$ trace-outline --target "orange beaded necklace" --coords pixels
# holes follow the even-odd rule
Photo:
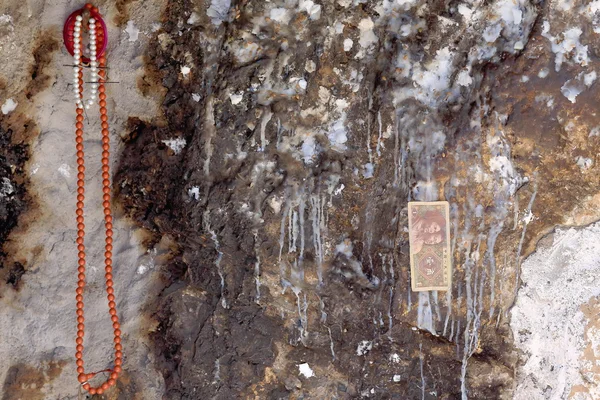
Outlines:
[[[66,47],[74,58],[74,90],[76,101],[76,129],[75,133],[77,164],[78,168],[76,215],[77,226],[78,272],[78,282],[76,292],[77,321],[76,360],[78,379],[84,389],[91,394],[101,394],[116,383],[118,377],[122,370],[122,357],[121,332],[116,307],[113,285],[112,248],[113,238],[111,208],[111,192],[109,168],[110,144],[105,88],[106,76],[106,60],[103,55],[107,39],[106,27],[97,8],[88,3],[85,7],[72,13],[65,24],[64,35]],[[96,92],[98,94],[102,132],[102,162],[103,204],[106,233],[105,258],[105,274],[108,305],[113,327],[115,356],[114,368],[92,373],[85,373],[83,357],[85,326],[83,294],[86,284],[86,267],[84,238],[85,234],[84,215],[85,172],[83,134],[84,107],[88,108],[95,102]],[[84,104],[83,99],[83,66],[90,68],[92,85],[90,100]],[[88,18],[89,36],[89,47],[82,51],[82,26],[84,17]],[[94,388],[88,381],[101,372],[109,372],[110,376],[105,382]],[[100,24],[100,28],[96,33],[96,23]]]

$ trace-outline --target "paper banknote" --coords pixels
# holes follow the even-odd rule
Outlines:
[[[450,249],[450,233],[449,204],[445,201],[437,202],[408,202],[408,209],[411,275],[412,291],[449,290],[451,286],[452,264],[452,255]]]

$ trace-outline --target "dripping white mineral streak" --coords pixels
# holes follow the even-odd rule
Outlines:
[[[203,216],[203,220],[204,230],[210,234],[216,250],[218,255],[215,261],[215,266],[217,267],[217,271],[220,278],[221,290],[221,304],[223,308],[227,309],[228,305],[227,300],[224,293],[225,289],[225,282],[224,275],[222,269],[221,263],[223,256],[223,254],[220,249],[220,244],[217,236],[215,232],[210,225],[210,211],[206,210]]]
[[[317,273],[319,285],[323,284],[323,261],[324,259],[322,235],[323,225],[323,214],[322,205],[323,201],[318,193],[310,196],[311,208],[311,218],[313,234],[313,245],[315,252],[317,263]]]
[[[254,274],[256,289],[256,298],[255,300],[257,304],[259,304],[261,295],[260,290],[260,259],[259,250],[260,248],[258,236],[258,232],[256,229],[254,232],[254,247],[256,260],[255,263],[255,269]]]
[[[458,206],[455,202],[450,205],[450,217],[453,222],[453,232],[451,242],[451,257],[455,255],[456,242],[458,234]],[[442,336],[446,336],[449,322],[450,318],[452,314],[452,288],[446,292],[446,303],[448,307],[444,324],[443,332]]]

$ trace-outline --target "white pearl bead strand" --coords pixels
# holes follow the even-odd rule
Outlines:
[[[98,88],[98,68],[97,53],[96,30],[96,22],[94,18],[90,18],[88,23],[89,41],[89,47],[88,45],[90,64],[90,77],[91,87],[89,99],[85,103],[79,90],[79,74],[82,70],[81,58],[82,54],[81,46],[82,40],[82,26],[83,16],[77,15],[73,30],[74,52],[74,80],[74,93],[77,107],[89,109],[93,105],[97,98]]]

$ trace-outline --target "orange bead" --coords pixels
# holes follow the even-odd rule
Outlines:
[[[120,366],[116,365],[114,369],[115,372],[119,374],[120,373],[122,372],[122,368]]]
[[[76,124],[76,128],[78,129],[82,129],[83,127],[83,123],[79,121]]]
[[[77,163],[78,165],[82,165],[84,164],[84,160],[80,158],[81,159],[77,159]]]
[[[86,175],[82,172],[79,172],[77,176],[79,180],[84,180],[85,176]]]
[[[110,386],[114,386],[116,382],[116,380],[111,377],[112,378],[108,380],[107,383]],[[112,374],[111,375],[112,377]]]
[[[102,122],[101,125],[102,129],[108,129],[108,127],[109,127],[107,122]]]
[[[76,301],[79,302],[83,301],[83,296],[81,294],[77,294],[76,297]],[[82,328],[77,328],[80,329],[84,329]],[[82,325],[84,324],[79,324]]]
[[[80,158],[83,158],[84,156],[84,152],[82,151],[77,151],[76,156]]]
[[[97,392],[96,388],[91,387],[89,390],[89,392],[91,395],[95,395]]]
[[[106,114],[102,114],[100,118],[101,120],[101,121],[105,122],[109,119],[108,118]]]
[[[109,384],[107,383],[103,383],[101,388],[103,388],[101,389],[105,391],[109,388]]]
[[[116,351],[115,354],[116,358],[120,358],[118,359],[122,358],[122,352],[120,351]]]
[[[103,187],[103,193],[110,193],[110,188],[108,187]]]
[[[106,150],[108,149],[104,149],[105,146],[109,146],[107,145],[103,145],[103,149],[104,151],[102,153],[102,157],[106,159],[108,159],[110,155],[108,151]]]
[[[110,302],[114,302],[115,298],[113,294],[109,294],[107,297],[107,298]],[[114,328],[114,323],[113,326]]]
[[[79,323],[83,323],[85,322],[85,318],[83,316],[79,316],[77,319],[78,324]]]
[[[86,192],[85,191],[84,187],[78,187],[77,192],[77,193],[82,195]]]
[[[83,230],[85,229],[85,225],[82,223],[78,223],[77,227],[79,230]]]
[[[83,109],[79,108],[78,109],[77,107],[76,112],[78,115],[83,115]]]
[[[84,221],[84,217],[82,216],[78,216],[77,218],[77,222],[79,223],[83,223]]]
[[[76,291],[77,294],[83,294],[83,289],[79,288],[77,288]]]
[[[79,287],[84,287],[85,285],[85,281],[79,281],[78,284]],[[83,313],[79,314],[79,313],[77,314],[83,316]]]
[[[100,64],[101,63],[105,63],[106,62],[106,58],[103,56],[102,55],[99,59]]]
[[[77,359],[81,359],[82,357],[82,353],[80,352],[76,352],[75,356]]]
[[[107,244],[112,244],[113,242],[113,241],[112,237],[107,237],[105,241],[106,241]],[[111,221],[107,218],[104,219],[108,222]],[[111,219],[112,221],[112,218]]]
[[[111,376],[111,379],[116,380],[118,377],[118,373],[116,372],[112,372],[110,376]]]
[[[79,337],[83,338],[84,336],[84,331],[78,331],[77,333],[77,337]],[[76,310],[79,312],[79,311],[83,312],[83,310],[81,309]],[[80,358],[82,357],[78,357],[76,358]]]
[[[87,375],[83,373],[80,373],[78,376],[78,381],[81,383],[83,383],[87,381]]]
[[[106,251],[112,251],[113,246],[111,244],[107,244],[105,247]]]
[[[83,345],[78,345],[77,344],[76,349],[78,352],[82,352],[84,348],[83,349]]]
[[[83,143],[83,137],[81,136],[76,136],[76,143],[79,144]]]
[[[77,199],[78,201],[77,206],[79,207],[81,203],[81,207],[83,207],[83,201],[85,198],[83,194],[84,193],[80,193],[79,195],[78,193]]]
[[[107,230],[112,230],[112,229],[113,226],[111,222],[107,222],[106,221],[105,226]],[[112,231],[111,232],[111,237],[112,235]]]
[[[77,367],[77,372],[80,373],[84,373],[84,367],[80,366]],[[81,360],[76,360],[79,361]]]
[[[82,114],[78,114],[76,117],[76,121],[78,122],[82,122],[84,119],[84,118]]]
[[[83,151],[84,147],[82,143],[77,143],[76,145],[76,149],[79,153],[79,151]]]
[[[116,308],[115,307],[116,305],[114,301],[109,301],[108,305],[110,309]]]
[[[84,361],[82,359],[78,359],[77,361],[76,359],[76,365],[80,367],[84,365]],[[82,339],[81,338],[77,338],[77,341],[81,340],[82,343]],[[80,343],[78,342],[78,344],[82,344]]]
[[[109,314],[112,315],[116,315],[117,312],[116,309],[112,308],[110,309],[109,310]]]
[[[102,109],[104,108],[104,112],[106,112],[106,109],[104,107],[106,107],[106,102],[105,100],[101,100],[100,99],[99,104],[101,108],[101,111],[100,111],[102,114]]]
[[[86,270],[84,266],[79,266],[78,268],[78,272],[83,274],[84,272],[85,274],[85,270]],[[81,260],[84,261],[85,263],[85,260]]]
[[[115,358],[114,362],[116,366],[121,366],[122,364],[122,359],[118,358]],[[116,336],[115,341],[117,338]],[[120,338],[119,339],[120,341]]]
[[[83,385],[83,388],[88,391],[89,391],[91,387],[90,388],[90,384],[87,384],[87,383]]]
[[[116,345],[114,346],[116,351],[120,351],[122,350],[122,346],[119,342],[118,344],[114,344]]]
[[[111,237],[112,237],[113,233],[111,229],[109,227],[106,232],[106,236]],[[107,225],[108,227],[108,224]]]
[[[76,131],[76,135],[83,135],[83,130],[81,129],[77,129]]]
[[[108,294],[113,294],[114,292],[114,288],[110,287],[109,288],[108,286],[106,290]]]
[[[112,273],[106,273],[105,275],[105,279],[111,281],[112,281],[113,275],[112,277]],[[114,305],[113,306],[114,308]]]

